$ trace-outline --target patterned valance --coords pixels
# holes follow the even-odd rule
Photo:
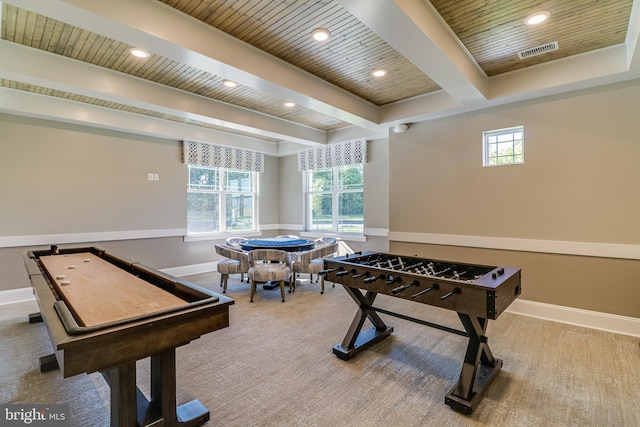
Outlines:
[[[191,141],[183,141],[183,162],[191,165],[206,166],[221,168],[240,170],[262,172],[264,171],[264,154],[238,148]]]
[[[333,144],[303,151],[298,153],[298,170],[302,171],[335,167],[365,163],[367,162],[367,141],[363,139]]]

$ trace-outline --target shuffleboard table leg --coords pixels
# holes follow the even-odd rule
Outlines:
[[[29,314],[29,323],[31,324],[35,323],[39,323],[43,322],[43,319],[41,313],[37,312],[39,313],[33,313]]]
[[[180,406],[176,407],[176,364],[175,349],[170,349],[151,357],[151,394],[150,405],[157,411],[161,413],[165,426],[174,426],[191,427],[200,426],[210,420],[210,414],[207,408],[198,400],[193,400]]]
[[[133,427],[137,426],[137,408],[136,401],[138,392],[136,384],[136,363],[132,362],[103,372],[103,375],[110,386],[111,393],[110,423],[111,427]]]
[[[41,372],[47,372],[59,369],[59,365],[56,358],[54,354],[49,354],[51,355],[44,356],[39,358],[40,373]]]

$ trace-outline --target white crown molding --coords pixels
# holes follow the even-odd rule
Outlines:
[[[640,245],[605,243],[544,240],[495,237],[421,233],[397,232],[391,231],[388,236],[389,241],[434,244],[452,246],[474,247],[492,249],[547,253],[626,259],[640,259]]]

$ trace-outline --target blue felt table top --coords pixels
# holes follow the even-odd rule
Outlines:
[[[309,243],[310,241],[306,239],[294,238],[266,238],[264,239],[253,239],[243,243],[247,245],[256,246],[294,246],[303,245]]]

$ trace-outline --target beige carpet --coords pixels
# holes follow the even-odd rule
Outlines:
[[[249,303],[249,285],[232,278],[227,294],[237,301],[231,308],[231,327],[207,335],[178,349],[178,404],[197,398],[211,411],[210,426],[604,426],[640,427],[640,353],[638,339],[505,313],[498,320],[489,322],[488,337],[494,356],[504,360],[504,367],[472,416],[459,414],[444,404],[444,396],[457,380],[466,344],[466,338],[381,314],[395,330],[392,336],[347,362],[332,355],[332,346],[341,342],[357,307],[341,287],[328,285],[324,295],[319,294],[319,284],[304,283],[282,303],[278,291],[258,289],[254,303]],[[43,324],[28,324],[27,315],[38,310],[34,301],[0,306],[0,403],[69,403],[72,426],[108,426],[108,387],[99,373],[63,379],[59,372],[39,373],[38,357],[52,352]],[[378,297],[378,305],[394,311],[461,329],[455,313],[388,297]],[[213,290],[220,291],[218,274],[205,274],[188,278]],[[139,388],[148,391],[148,360],[138,363]]]

